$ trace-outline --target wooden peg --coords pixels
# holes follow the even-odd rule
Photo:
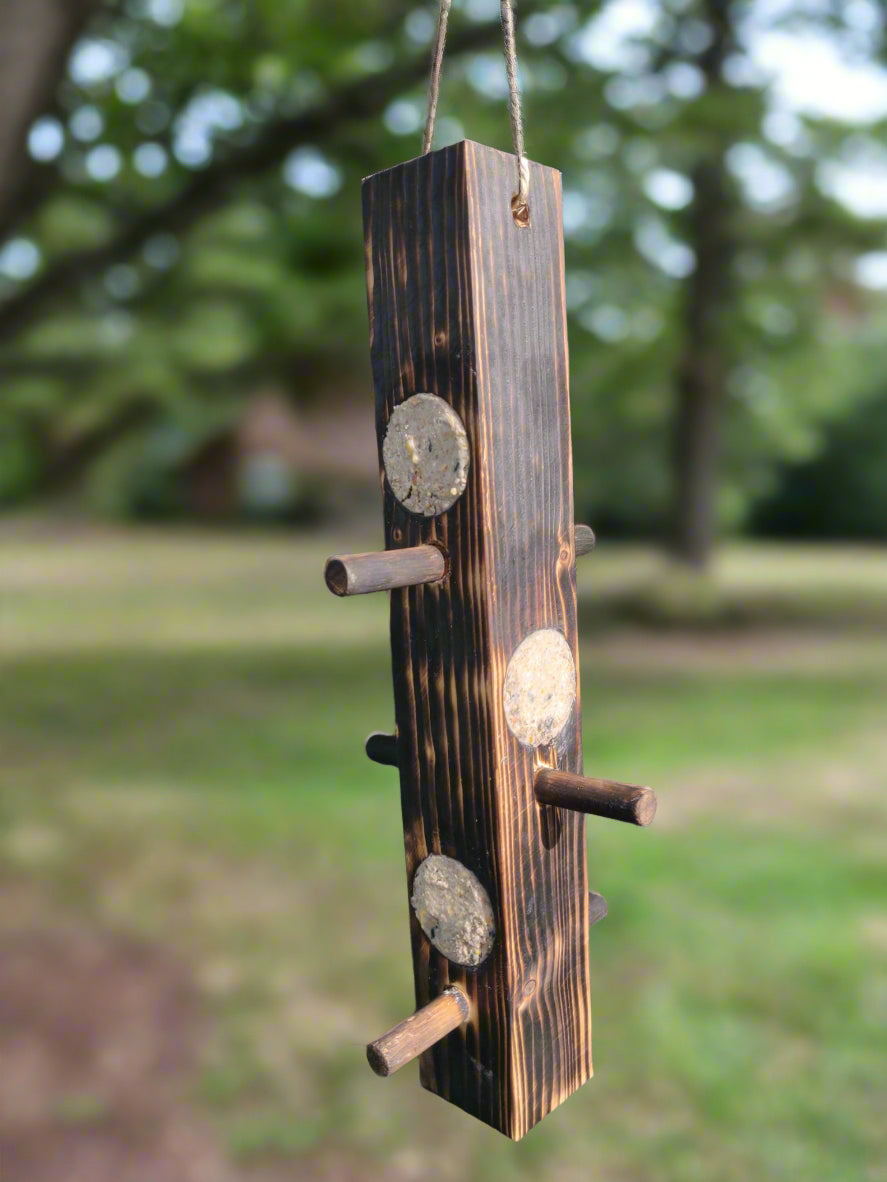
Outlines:
[[[583,556],[593,551],[596,545],[596,537],[594,532],[591,527],[581,524],[576,524],[574,528],[574,540],[576,557]]]
[[[367,1058],[370,1066],[377,1075],[388,1076],[429,1049],[447,1035],[465,1023],[470,1015],[470,1005],[466,996],[458,987],[450,987],[441,994],[378,1039],[367,1046]]]
[[[596,892],[589,892],[589,926],[593,926],[607,916],[608,912],[608,905],[606,899],[600,894]]]
[[[380,732],[372,732],[366,740],[365,747],[367,756],[374,762],[393,767],[399,767],[398,744],[398,735]]]
[[[579,775],[541,767],[536,773],[534,781],[535,796],[539,802],[563,808],[610,818],[641,826],[649,825],[655,816],[657,805],[656,795],[650,788]]]
[[[329,591],[341,597],[436,582],[445,576],[447,564],[444,553],[435,545],[420,545],[396,550],[330,557],[325,565],[324,576]]]

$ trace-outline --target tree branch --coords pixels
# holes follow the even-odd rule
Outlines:
[[[53,109],[53,100],[71,48],[91,16],[99,10],[101,0],[4,0],[0,5],[0,110],[4,114],[0,124],[0,241],[6,238],[13,226],[58,180],[57,168],[35,162],[27,153],[27,136],[36,118]]]
[[[0,344],[22,331],[46,309],[91,274],[135,253],[147,240],[160,231],[182,233],[226,201],[232,189],[244,179],[264,173],[282,161],[294,148],[314,141],[346,122],[366,119],[380,113],[395,97],[424,77],[428,67],[426,54],[416,55],[381,74],[368,76],[332,92],[322,103],[295,116],[270,121],[252,144],[231,150],[197,174],[175,196],[140,215],[102,245],[61,256],[27,286],[0,306]],[[482,47],[499,36],[499,23],[487,22],[452,33],[448,50],[451,56]]]

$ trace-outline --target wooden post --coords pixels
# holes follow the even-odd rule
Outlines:
[[[560,173],[531,163],[529,227],[518,226],[511,214],[515,157],[464,141],[368,178],[363,189],[372,360],[387,549],[438,546],[448,555],[447,578],[391,591],[391,645],[416,999],[420,1010],[454,984],[469,998],[472,1017],[421,1055],[419,1072],[424,1085],[516,1140],[592,1075],[588,956],[589,906],[583,814],[545,809],[536,803],[533,784],[537,761],[581,773],[573,510]],[[445,910],[456,896],[470,900],[468,917]],[[540,712],[534,688],[551,696],[552,710]]]

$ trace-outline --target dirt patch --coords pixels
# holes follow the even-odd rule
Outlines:
[[[414,1174],[356,1159],[335,1144],[313,1145],[309,1152],[278,1151],[271,1145],[242,1158],[230,1153],[231,1118],[249,1116],[250,1106],[213,1113],[199,1097],[203,1069],[212,1064],[219,1032],[211,1016],[210,990],[198,956],[193,963],[155,941],[123,934],[114,926],[99,926],[58,906],[43,889],[23,878],[0,876],[0,1182],[376,1182],[397,1182]],[[275,1020],[275,1054],[285,1056],[286,1093],[301,1094],[291,1077],[299,1057],[280,1029],[305,1025],[306,996],[291,997],[298,970],[285,973],[286,992],[297,1013],[280,1012]],[[378,1016],[362,1023],[372,1029],[382,1021]],[[295,1106],[293,1119],[304,1123],[305,1115]]]
[[[0,1177],[3,1182],[284,1182],[369,1177],[365,1170],[347,1168],[337,1161],[265,1160],[253,1163],[234,1163],[224,1149],[224,1132],[200,1110],[195,1094],[202,1052],[211,1032],[188,966],[164,948],[61,917],[33,890],[4,881],[0,917]]]
[[[185,1102],[203,1033],[196,996],[183,967],[162,951],[139,943],[68,924],[5,932],[0,961],[0,1151],[3,1182],[137,1182],[142,1179],[158,1182],[222,1182],[232,1176],[215,1146],[212,1130],[204,1126]]]

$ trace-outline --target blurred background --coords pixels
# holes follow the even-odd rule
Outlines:
[[[368,1073],[362,1045],[412,1010],[413,995],[396,775],[365,760],[364,735],[393,725],[385,597],[333,601],[321,583],[325,556],[382,545],[364,288],[359,179],[419,153],[434,5],[318,0],[5,0],[0,7],[0,686],[0,1169],[4,1182],[270,1182],[286,1179],[599,1179],[615,1182],[887,1179],[887,731],[887,45],[884,6],[871,0],[525,0],[517,17],[529,156],[563,170],[577,519],[595,526],[599,548],[579,566],[586,771],[657,787],[661,809],[650,832],[589,820],[590,884],[609,899],[610,915],[591,932],[596,1078],[517,1146],[419,1089],[413,1067],[384,1082]],[[436,144],[469,138],[510,147],[496,0],[454,0]]]

